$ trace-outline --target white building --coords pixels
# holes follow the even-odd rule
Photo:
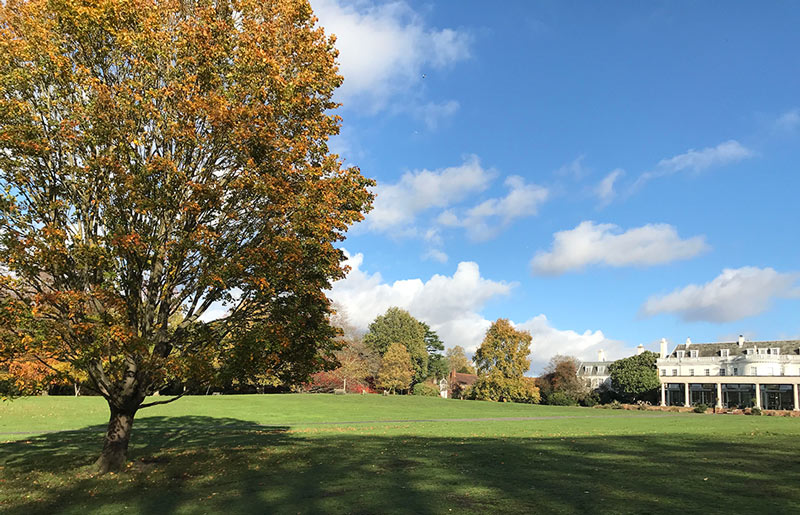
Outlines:
[[[661,386],[661,405],[675,405],[690,406],[700,404],[722,408],[735,408],[756,407],[766,409],[800,409],[798,401],[798,389],[800,385],[800,340],[747,342],[741,335],[737,342],[713,343],[692,343],[688,337],[686,343],[678,345],[671,353],[667,353],[667,342],[663,338],[661,342],[661,352],[657,364]]]
[[[604,385],[611,389],[611,384],[609,366],[615,361],[606,361],[604,350],[598,350],[598,360],[581,362],[579,367],[577,375],[585,380],[587,385],[593,389],[597,389]],[[644,347],[640,344],[637,348],[636,354],[638,355],[645,351]]]

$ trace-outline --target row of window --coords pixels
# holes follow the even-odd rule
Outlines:
[[[745,355],[752,355],[756,354],[763,355],[780,355],[780,348],[748,348],[743,350]],[[688,357],[693,358],[699,357],[699,350],[690,348]],[[720,349],[720,357],[730,357],[730,349]],[[682,350],[676,351],[677,358],[681,359],[684,358],[686,351]]]
[[[726,376],[726,369],[720,368],[718,375],[721,376]],[[739,375],[739,368],[732,368],[732,375],[737,376]],[[710,376],[711,369],[708,368],[704,369],[704,376]],[[695,376],[695,369],[691,367],[688,371],[690,376]],[[661,368],[661,376],[667,376],[667,369]],[[678,374],[678,369],[672,369],[672,374],[670,375],[677,376]]]

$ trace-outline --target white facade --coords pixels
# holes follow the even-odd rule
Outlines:
[[[702,403],[719,407],[748,407],[747,405],[768,409],[798,409],[798,389],[800,385],[800,340],[782,341],[746,342],[741,336],[737,342],[694,344],[688,338],[686,343],[679,345],[670,354],[666,353],[666,342],[662,341],[661,357],[657,361],[662,396],[661,405],[669,404],[689,406]]]

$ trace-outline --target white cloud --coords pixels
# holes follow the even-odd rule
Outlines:
[[[531,261],[534,273],[544,275],[559,275],[569,271],[584,269],[587,265],[600,264],[616,267],[627,266],[646,266],[662,264],[693,257],[709,249],[702,235],[682,240],[673,226],[666,224],[650,224],[620,232],[620,228],[613,224],[596,224],[591,221],[583,221],[576,228],[555,233],[551,252],[538,252]]]
[[[370,229],[382,231],[411,224],[419,213],[434,207],[443,208],[462,200],[471,193],[485,190],[495,172],[483,168],[477,156],[470,156],[462,165],[438,170],[422,170],[405,173],[397,184],[379,184],[376,189],[376,198],[373,210],[366,216],[366,224]]]
[[[362,270],[363,254],[357,254],[348,258],[347,263],[351,268],[346,278],[335,283],[328,297],[346,307],[351,323],[363,330],[379,315],[384,314],[389,307],[397,306],[407,310],[415,317],[430,324],[450,347],[457,345],[473,350],[482,339],[489,323],[478,313],[490,299],[508,294],[514,285],[501,281],[494,281],[481,277],[478,265],[473,262],[460,262],[452,276],[435,275],[424,282],[418,278],[385,283],[379,273],[370,274]]]
[[[800,289],[797,285],[800,273],[780,273],[771,268],[743,267],[736,269],[724,269],[720,275],[711,281],[702,285],[692,284],[666,295],[650,297],[642,307],[642,313],[647,316],[663,313],[673,313],[686,321],[729,322],[760,314],[768,309],[774,299],[800,296]]]
[[[652,179],[684,171],[700,172],[710,168],[735,163],[754,156],[756,154],[735,140],[730,140],[713,147],[708,147],[701,150],[691,149],[684,153],[660,161],[654,170],[643,173],[634,185],[634,189]]]
[[[444,252],[440,250],[436,249],[430,249],[423,255],[423,259],[436,261],[440,263],[446,263],[449,259],[448,255]]]
[[[594,192],[600,201],[602,207],[603,206],[607,205],[613,201],[616,196],[616,192],[614,188],[615,182],[625,173],[623,169],[618,168],[609,173],[604,179],[602,179],[595,189]]]
[[[461,262],[452,276],[435,275],[425,282],[418,278],[385,283],[379,273],[369,274],[362,269],[364,257],[360,253],[347,259],[351,270],[346,278],[335,283],[328,296],[348,313],[349,322],[362,331],[366,331],[369,324],[391,306],[397,306],[407,310],[415,317],[429,324],[440,336],[448,348],[459,344],[472,354],[481,343],[491,323],[480,312],[488,301],[508,294],[515,285],[481,277],[478,264],[470,262]],[[624,355],[622,343],[606,338],[601,330],[580,332],[557,329],[551,326],[545,315],[541,314],[517,326],[530,331],[533,337],[531,372],[538,373],[554,354],[570,354],[582,359],[594,359],[598,349],[604,349],[610,359]]]
[[[463,218],[459,218],[456,214],[449,210],[441,213],[437,220],[439,224],[447,226],[458,226],[466,228],[468,233],[473,240],[484,240],[492,237],[503,227],[509,225],[514,219],[536,215],[540,205],[546,201],[549,195],[549,189],[535,184],[527,184],[521,176],[511,176],[506,179],[505,184],[510,190],[506,197],[488,199],[468,210]]]
[[[413,109],[415,117],[423,121],[428,130],[435,130],[441,121],[454,115],[461,106],[457,101],[451,100],[441,103],[429,102],[423,105],[418,106]]]
[[[440,29],[428,27],[422,17],[404,1],[377,3],[366,1],[346,2],[342,0],[312,0],[312,6],[327,34],[336,34],[336,46],[339,52],[340,71],[344,78],[344,84],[337,93],[337,97],[347,105],[362,106],[372,110],[382,109],[393,96],[408,90],[421,82],[423,73],[429,68],[441,69],[468,58],[470,38],[466,33],[448,28]]]
[[[799,127],[800,127],[800,109],[793,109],[786,112],[779,116],[775,122],[776,128],[782,130],[787,131],[791,131]]]
[[[569,177],[576,179],[581,179],[587,175],[590,171],[582,164],[585,156],[581,155],[569,163],[562,166],[554,172],[558,176]]]
[[[518,325],[517,328],[527,330],[532,334],[531,356],[531,370],[535,373],[539,374],[552,357],[557,354],[574,356],[580,360],[597,360],[597,350],[604,350],[607,359],[615,359],[632,354],[624,349],[621,342],[606,338],[602,331],[598,330],[579,333],[573,330],[560,330],[552,326],[544,314],[540,314]]]

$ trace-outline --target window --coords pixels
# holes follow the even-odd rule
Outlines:
[[[752,355],[754,349],[745,349],[745,354],[748,355]]]
[[[735,376],[739,375],[738,372],[738,368],[733,368],[733,375]]]
[[[725,376],[726,374],[726,370],[723,368],[722,367],[719,371],[719,375],[721,376]]]
[[[585,365],[584,370],[586,374],[590,374],[591,372],[591,366],[586,366]]]
[[[690,357],[693,358],[697,358],[699,353],[699,351],[697,350],[690,350],[689,353]]]
[[[771,350],[771,354],[776,355],[778,355],[780,353],[780,349],[778,348],[772,348]]]
[[[661,369],[661,376],[665,376],[667,375],[666,373],[666,369]]]
[[[678,374],[678,370],[676,369],[672,369],[672,374],[673,376],[677,376]]]
[[[676,351],[678,360],[679,359],[682,359],[684,356],[684,351],[680,350],[681,351]]]
[[[764,355],[767,354],[767,349],[765,348],[759,348],[758,350],[757,348],[759,356],[760,355]]]
[[[720,354],[721,357],[729,357],[729,349],[721,349]]]
[[[705,376],[710,376],[710,369],[705,369]]]
[[[694,369],[692,368],[689,369],[689,374],[690,376],[694,376],[695,375],[694,373]]]
[[[598,374],[601,375],[605,373],[605,367],[603,366],[599,366],[598,369]]]

